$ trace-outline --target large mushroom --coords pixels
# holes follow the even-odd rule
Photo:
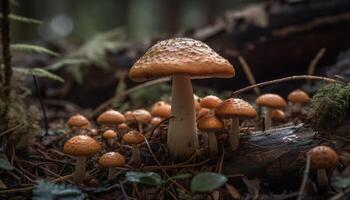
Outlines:
[[[80,184],[84,182],[85,177],[86,165],[86,161],[87,157],[97,153],[101,150],[101,145],[95,140],[89,136],[85,135],[79,135],[71,138],[64,144],[63,151],[68,154],[75,156],[76,156],[76,163],[74,177],[76,183]]]
[[[210,47],[203,43],[189,38],[176,38],[158,42],[149,50],[134,64],[129,73],[130,78],[136,81],[144,81],[157,78],[171,76],[173,81],[172,88],[172,102],[171,109],[173,118],[170,119],[168,131],[167,145],[170,153],[174,158],[186,158],[193,154],[199,146],[196,127],[196,123],[192,85],[190,79],[215,77],[222,78],[229,78],[235,75],[234,69],[230,63],[215,52]]]
[[[239,136],[240,132],[239,125],[239,119],[242,118],[253,118],[257,116],[257,113],[255,109],[247,102],[241,99],[237,98],[231,98],[224,101],[219,105],[217,106],[215,110],[215,114],[221,118],[231,119],[231,127],[229,133],[229,142],[231,150],[235,150],[238,148],[239,144]]]
[[[258,97],[256,100],[257,105],[264,107],[265,107],[264,116],[264,121],[265,129],[269,129],[271,126],[271,113],[273,109],[281,109],[285,108],[287,104],[285,100],[280,96],[276,94],[268,93],[266,94],[264,94]]]

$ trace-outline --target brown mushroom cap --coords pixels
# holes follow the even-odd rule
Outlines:
[[[135,119],[138,123],[144,124],[149,122],[150,121],[152,117],[150,113],[147,110],[143,109],[139,109],[132,111],[132,114]]]
[[[281,121],[285,119],[285,114],[282,110],[278,109],[274,109],[273,111],[272,109],[271,115],[271,119],[278,121]]]
[[[224,129],[224,125],[223,121],[215,116],[215,115],[209,113],[199,119],[198,124],[198,129],[202,131],[209,132],[219,131],[223,129]]]
[[[120,112],[113,110],[109,110],[104,112],[98,117],[97,122],[102,125],[117,125],[124,122],[125,121],[125,117]]]
[[[134,124],[138,122],[136,120],[132,113],[132,111],[127,111],[124,113],[125,121],[127,124]]]
[[[269,94],[264,94],[259,96],[256,100],[257,105],[262,106],[263,106],[276,109],[283,109],[287,104],[285,100],[280,96],[276,94],[268,93]]]
[[[197,112],[196,116],[198,120],[199,119],[204,116],[211,111],[209,110],[211,109],[206,108],[202,108]]]
[[[118,125],[118,130],[123,131],[130,129],[129,128],[129,127],[126,123],[122,123]]]
[[[200,100],[200,106],[204,108],[212,109],[216,108],[219,104],[223,102],[221,99],[216,96],[212,95],[209,95],[205,97]]]
[[[106,130],[105,132],[104,130],[103,137],[103,138],[108,139],[112,139],[116,137],[117,137],[117,133],[115,131],[111,130]]]
[[[156,78],[177,75],[187,75],[193,78],[220,77],[227,77],[225,78],[233,77],[235,73],[234,69],[230,63],[205,44],[196,40],[188,38],[177,38],[173,39],[170,39],[158,42],[145,53],[132,67],[129,72],[129,75],[132,80],[139,81],[143,81]]]
[[[237,98],[231,98],[224,101],[219,105],[216,107],[215,112],[216,115],[222,118],[241,117],[249,118],[253,118],[257,116],[257,113],[255,109],[247,102],[241,99]]]
[[[126,143],[131,144],[140,144],[140,143],[144,142],[145,139],[143,135],[139,132],[135,130],[131,131],[130,131],[123,136],[123,139]]]
[[[159,117],[153,117],[150,122],[151,125],[155,126],[162,122],[162,119]]]
[[[338,154],[331,148],[327,146],[317,146],[313,148],[308,152],[310,156],[310,163],[312,168],[317,169],[326,169],[335,167],[338,161]]]
[[[158,101],[152,106],[151,111],[151,115],[155,117],[167,118],[171,116],[171,105],[163,101]]]
[[[304,103],[309,101],[310,99],[309,95],[305,92],[303,90],[297,89],[293,91],[288,95],[288,100],[292,102],[300,103]]]
[[[67,123],[69,127],[74,128],[72,127],[81,128],[88,128],[90,125],[90,123],[88,119],[82,115],[80,114],[76,114],[72,116],[68,119]]]
[[[101,149],[101,147],[99,143],[95,140],[89,136],[85,135],[79,135],[71,138],[64,144],[63,151],[68,154],[75,156],[87,156],[98,153]]]
[[[114,167],[123,166],[125,163],[125,159],[120,153],[114,152],[109,152],[104,154],[99,158],[98,163],[103,167]]]

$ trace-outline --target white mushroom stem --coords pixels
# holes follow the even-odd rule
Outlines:
[[[294,102],[292,106],[292,112],[295,113],[299,113],[301,111],[302,105],[300,102]]]
[[[267,107],[265,107],[264,118],[264,123],[266,131],[268,129],[270,129],[271,125],[271,117],[272,109]]]
[[[114,140],[114,138],[108,138],[107,141],[108,146],[111,148],[113,148]]]
[[[138,123],[138,129],[142,134],[143,132],[143,124],[142,123]]]
[[[132,161],[137,164],[138,163],[141,161],[141,157],[140,152],[136,144],[133,144],[132,147]]]
[[[317,172],[317,182],[319,186],[324,187],[328,185],[328,177],[326,171],[326,169],[318,169]]]
[[[84,156],[77,156],[76,159],[76,163],[74,177],[76,183],[78,184],[82,184],[84,183],[86,168],[86,157]]]
[[[217,141],[216,137],[215,132],[209,132],[208,134],[208,138],[209,154],[212,156],[214,156],[218,154],[218,148]]]
[[[191,81],[189,76],[173,76],[172,93],[172,105],[171,110],[173,118],[171,118],[169,124],[167,140],[167,144],[170,154],[175,158],[186,158],[194,154],[199,145],[198,142],[195,113],[193,91]]]
[[[232,117],[231,122],[231,127],[229,133],[229,142],[231,150],[233,151],[237,149],[239,145],[239,131],[240,133],[239,126],[239,118],[237,117]]]
[[[115,171],[113,167],[109,167],[108,170],[108,174],[107,179],[110,180],[112,179],[115,173]]]

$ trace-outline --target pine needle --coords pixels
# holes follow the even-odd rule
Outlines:
[[[24,23],[33,24],[42,24],[42,21],[36,19],[20,16],[12,14],[11,15],[10,13],[9,18],[12,20]],[[0,12],[0,18],[4,17],[3,16]]]
[[[59,76],[54,74],[50,72],[45,70],[46,69],[36,68],[26,68],[14,67],[13,69],[15,73],[18,73],[26,75],[33,75],[39,77],[46,78],[57,81],[62,82],[64,82],[64,79]]]
[[[12,44],[10,48],[12,49],[10,50],[23,52],[34,53],[45,54],[57,57],[59,56],[59,54],[55,52],[44,47],[39,46],[35,45],[25,44]]]

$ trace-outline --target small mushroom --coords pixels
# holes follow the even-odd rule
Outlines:
[[[330,169],[335,167],[338,161],[338,154],[331,148],[327,146],[317,146],[313,148],[308,152],[308,153],[310,157],[310,167],[317,170],[317,181],[319,186],[327,186],[328,184],[328,179],[326,171],[326,169]]]
[[[130,128],[126,123],[123,123],[119,124],[117,128],[119,132],[123,133],[127,132]]]
[[[157,101],[152,107],[150,112],[153,117],[168,118],[171,116],[171,105],[163,101]]]
[[[152,117],[151,122],[150,120],[150,124],[154,127],[161,123],[162,122],[162,118],[158,117]]]
[[[114,152],[110,152],[103,154],[99,159],[98,163],[103,167],[109,168],[108,169],[108,174],[107,179],[110,180],[112,179],[115,173],[114,170],[115,167],[120,167],[125,165],[125,159],[120,153]]]
[[[285,100],[280,96],[276,94],[268,93],[269,94],[264,94],[258,97],[256,100],[257,105],[264,107],[265,107],[264,118],[265,125],[265,129],[269,129],[271,126],[271,113],[273,109],[281,109],[285,108],[287,104]]]
[[[292,112],[295,113],[299,113],[301,111],[302,105],[302,104],[307,103],[310,99],[309,95],[307,93],[300,89],[297,89],[293,91],[288,95],[288,100],[293,103],[292,108]]]
[[[286,117],[284,112],[282,110],[278,109],[273,109],[271,112],[271,119],[275,121],[283,121],[285,118]]]
[[[237,98],[231,98],[224,101],[219,105],[215,108],[215,113],[218,117],[227,119],[231,119],[231,127],[229,133],[229,141],[231,150],[233,151],[237,149],[239,145],[239,137],[240,133],[239,124],[239,119],[242,118],[253,118],[257,116],[257,113],[255,109],[247,102],[241,99]]]
[[[124,122],[125,122],[125,117],[120,112],[110,109],[112,110],[108,110],[99,115],[99,116],[97,119],[98,124],[99,124],[102,126],[109,128],[117,128],[118,125]]]
[[[109,130],[104,131],[103,134],[103,139],[104,137],[107,141],[108,146],[112,148],[114,144],[114,142],[117,136],[117,133],[114,131],[109,129]]]
[[[216,77],[219,78],[232,78],[235,74],[234,69],[230,63],[205,44],[196,40],[188,38],[175,38],[167,40],[161,41],[152,47],[133,65],[129,72],[130,79],[137,81],[144,81],[156,78],[167,77],[172,77],[172,101],[171,110],[173,118],[170,119],[169,123],[167,139],[167,146],[172,157],[183,159],[192,155],[199,146],[197,134],[195,110],[193,91],[191,79]]]
[[[148,121],[150,121],[152,117],[150,113],[147,110],[143,109],[137,109],[132,112],[132,114],[138,125],[138,128],[140,132],[143,132],[143,126],[148,123],[150,122]]]
[[[86,161],[87,157],[97,153],[101,150],[101,145],[95,140],[89,136],[85,135],[79,135],[71,138],[64,144],[63,151],[68,154],[75,156],[76,156],[76,163],[74,177],[76,183],[81,185],[84,181],[85,177],[86,165]]]
[[[143,135],[138,131],[132,130],[134,131],[130,131],[123,136],[123,139],[127,144],[132,145],[132,161],[136,164],[140,163],[141,159],[140,151],[139,150],[137,146],[139,144],[143,143],[145,139]]]
[[[196,116],[198,120],[202,117],[206,115],[206,114],[210,112],[210,109],[206,108],[200,108],[200,109],[196,114]]]
[[[78,134],[80,134],[82,130],[86,129],[90,127],[90,123],[88,119],[82,115],[80,114],[75,114],[68,119],[67,123],[70,129],[74,131],[77,131]]]
[[[215,132],[219,131],[224,129],[224,122],[220,119],[216,117],[213,113],[207,113],[206,115],[201,118],[198,122],[198,129],[204,132],[207,132],[208,134],[208,138],[209,154],[212,156],[217,155],[218,153],[217,138],[216,140]]]
[[[200,106],[203,108],[211,109],[215,109],[219,104],[223,102],[221,99],[216,96],[212,95],[209,95],[205,97],[200,100]]]

